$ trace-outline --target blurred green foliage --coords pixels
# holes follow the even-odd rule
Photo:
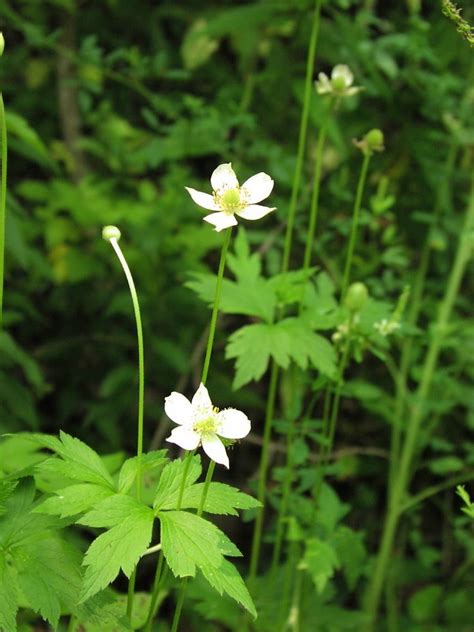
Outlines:
[[[221,237],[211,230],[183,188],[187,185],[208,191],[208,176],[218,163],[231,161],[242,180],[260,170],[276,179],[272,202],[279,210],[245,233],[240,227],[226,282],[233,285],[221,322],[208,386],[230,405],[246,406],[257,436],[261,434],[267,379],[234,392],[230,389],[263,376],[266,365],[246,372],[224,358],[235,358],[254,343],[248,332],[270,327],[275,305],[295,302],[291,294],[301,281],[296,272],[291,287],[278,287],[284,228],[294,167],[312,4],[309,0],[263,0],[259,2],[143,2],[72,0],[4,0],[0,7],[0,24],[7,44],[0,65],[0,83],[6,104],[10,146],[5,294],[5,330],[0,337],[0,433],[27,430],[56,433],[60,428],[89,441],[102,453],[135,451],[136,380],[135,331],[129,295],[119,266],[100,235],[103,224],[118,224],[140,296],[146,341],[146,442],[162,439],[163,398],[181,382],[181,391],[194,392],[201,362],[201,340],[208,321],[209,273],[215,271]],[[386,151],[372,160],[353,272],[354,280],[364,280],[375,300],[394,304],[419,267],[421,244],[428,239],[432,253],[419,326],[401,334],[414,336],[414,364],[409,378],[417,380],[429,334],[426,330],[445,287],[465,203],[472,163],[474,97],[472,52],[435,2],[340,0],[324,4],[316,70],[328,72],[336,63],[348,63],[364,91],[343,105],[330,123],[324,157],[320,220],[317,239],[318,293],[307,297],[320,312],[300,335],[301,348],[288,348],[287,355],[303,368],[320,331],[335,327],[333,288],[340,284],[361,157],[351,142],[376,126],[384,131]],[[314,539],[304,557],[318,591],[317,600],[301,606],[320,620],[322,630],[349,630],[363,624],[349,611],[359,599],[360,581],[371,572],[365,549],[376,549],[382,517],[392,388],[389,377],[378,359],[366,356],[364,364],[351,367],[337,442],[341,455],[333,465],[339,496],[328,490],[322,502],[335,547]],[[451,489],[410,510],[399,543],[401,554],[393,564],[387,595],[388,610],[401,608],[400,629],[460,632],[472,628],[472,526]],[[466,291],[458,302],[429,405],[429,428],[414,484],[421,491],[474,465],[474,408],[468,380],[473,377],[474,331]],[[325,113],[319,99],[313,99],[303,187],[297,216],[292,268],[301,267],[317,132]],[[304,441],[296,484],[295,512],[303,521],[306,509],[302,494],[312,486]],[[226,622],[233,614],[214,604],[211,616],[204,589],[195,592],[201,630],[216,629],[203,621],[207,615]],[[258,452],[247,444],[232,473],[241,482],[255,474]],[[264,631],[279,593],[267,597],[262,588],[259,624]],[[238,284],[253,284],[256,301],[248,305],[249,293],[235,305]],[[341,562],[344,566],[344,582],[329,582]],[[324,355],[325,373],[331,374],[333,359]],[[465,4],[464,17],[472,22],[473,10]],[[365,545],[353,528],[365,531]]]

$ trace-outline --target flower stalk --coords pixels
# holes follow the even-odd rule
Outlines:
[[[7,176],[7,134],[5,112],[3,96],[0,92],[0,137],[1,155],[0,153],[1,165],[0,196],[0,332],[3,325],[3,298],[4,276],[4,262],[5,240],[6,204]]]

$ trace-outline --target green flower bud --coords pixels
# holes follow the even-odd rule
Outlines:
[[[376,128],[371,130],[365,135],[365,139],[367,147],[370,151],[382,151],[384,148],[384,137],[383,132],[379,129]]]
[[[5,42],[4,37],[2,32],[0,32],[0,58],[3,54],[5,46]]]
[[[120,231],[116,226],[108,225],[103,228],[102,232],[102,236],[104,240],[109,241],[113,239],[117,240],[118,241],[119,240],[121,236],[121,232]]]
[[[368,298],[369,294],[366,285],[360,282],[357,282],[350,285],[347,291],[344,301],[344,305],[353,313],[361,311],[365,304]]]

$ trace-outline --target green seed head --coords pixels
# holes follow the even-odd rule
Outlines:
[[[231,211],[236,209],[240,207],[241,203],[241,198],[239,188],[229,189],[229,190],[225,191],[221,197],[221,202],[224,209]]]
[[[384,146],[384,137],[383,132],[379,129],[376,128],[371,130],[365,135],[365,139],[367,146],[370,151],[379,151],[383,150]]]
[[[368,298],[369,294],[366,285],[360,282],[357,282],[350,285],[347,292],[344,302],[345,306],[353,313],[361,311],[365,304]]]
[[[117,240],[118,241],[119,240],[121,236],[121,232],[120,231],[116,226],[108,225],[103,228],[102,232],[102,236],[104,240],[109,241],[113,239]]]
[[[334,92],[338,93],[343,92],[346,88],[347,87],[346,78],[343,76],[336,76],[331,79],[331,85],[334,91]]]

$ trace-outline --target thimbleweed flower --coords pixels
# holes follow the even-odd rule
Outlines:
[[[251,426],[250,421],[244,413],[238,410],[230,408],[221,411],[213,406],[207,388],[201,383],[191,402],[182,394],[175,392],[165,398],[165,411],[167,415],[178,427],[174,429],[166,440],[177,445],[186,450],[194,450],[201,444],[204,451],[210,459],[229,468],[229,460],[221,436],[225,440],[234,440],[241,439],[248,435]],[[233,441],[225,442],[227,445]]]
[[[375,151],[381,152],[385,150],[384,143],[384,136],[383,132],[379,129],[376,128],[371,130],[360,140],[353,140],[354,144],[365,154],[371,154]]]
[[[349,97],[359,92],[363,88],[352,86],[354,77],[349,67],[343,64],[338,64],[332,70],[330,80],[326,74],[322,72],[318,74],[318,79],[314,84],[319,95],[328,94],[337,97]]]
[[[200,206],[214,212],[204,217],[204,221],[214,225],[217,232],[229,227],[237,225],[236,215],[245,219],[252,220],[260,219],[275,209],[257,204],[270,195],[274,185],[273,179],[265,173],[261,172],[253,176],[240,185],[230,163],[226,163],[218,166],[212,174],[210,179],[213,190],[213,195],[198,191],[189,187],[185,187],[194,201]]]
[[[381,321],[374,323],[374,327],[378,333],[384,337],[386,337],[394,332],[400,328],[400,323],[394,320],[382,319]]]

